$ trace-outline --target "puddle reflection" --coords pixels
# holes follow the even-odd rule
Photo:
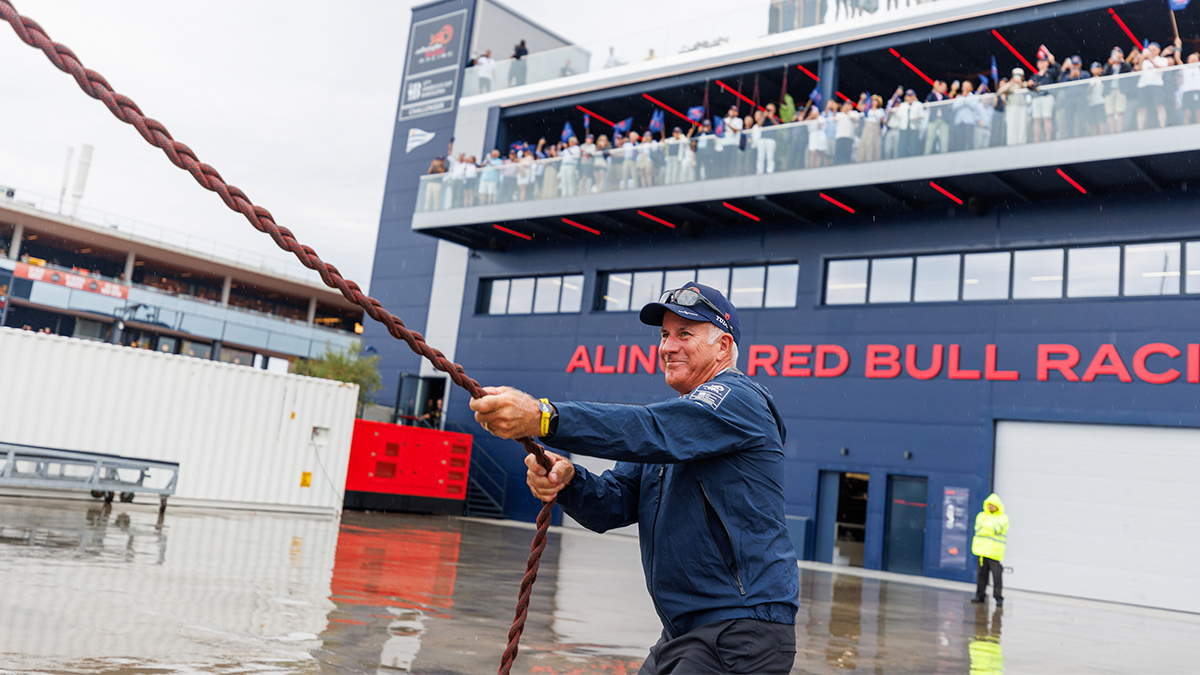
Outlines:
[[[0,659],[7,670],[73,673],[493,673],[503,651],[533,531],[527,526],[429,516],[347,513],[339,521],[325,517],[172,508],[161,524],[154,506],[0,498]],[[1004,610],[969,603],[972,590],[886,581],[831,570],[803,568],[795,673],[904,672],[938,673],[1189,672],[1194,669],[1189,647],[1200,632],[1200,616],[1011,592]],[[565,530],[550,533],[514,674],[635,673],[660,629],[642,578],[636,539]]]

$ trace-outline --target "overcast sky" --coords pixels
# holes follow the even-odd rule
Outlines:
[[[412,2],[392,0],[356,0],[350,3],[211,0],[200,4],[137,0],[14,0],[16,10],[40,23],[51,38],[70,47],[87,67],[103,74],[115,90],[132,98],[146,115],[158,120],[209,164],[350,278],[368,286]],[[52,65],[40,51],[27,47],[6,24],[0,26],[0,185],[16,188],[19,195],[59,195],[67,149],[91,143],[95,148],[83,206],[281,259],[286,255],[168,160]],[[578,3],[555,0],[506,0],[507,4],[577,43],[586,44],[633,32],[669,30],[683,18],[710,15],[742,7],[765,18],[767,0],[642,3],[619,0],[581,23]],[[716,38],[719,24],[697,30],[696,39]]]

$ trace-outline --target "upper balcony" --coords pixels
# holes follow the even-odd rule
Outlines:
[[[422,177],[413,228],[474,247],[487,247],[491,241],[573,238],[776,221],[814,223],[857,214],[959,206],[976,209],[998,201],[1030,201],[1075,195],[1164,189],[1200,178],[1200,124],[1158,127],[1158,108],[1143,109],[1145,76],[1138,72],[1029,89],[1024,87],[932,103],[853,111],[801,122],[757,127],[739,132],[726,129],[724,137],[704,134],[532,161],[512,162],[468,172],[459,171]],[[1158,71],[1164,84],[1155,95],[1173,108],[1183,82],[1200,82],[1199,62]],[[1126,111],[1120,123],[1102,112],[1107,100],[1111,109],[1123,100]],[[1057,138],[1046,142],[1044,117],[1048,110]]]
[[[859,19],[768,36],[749,44],[720,46],[685,61],[678,56],[601,72],[463,99],[463,131],[488,118],[487,145],[507,152],[516,142],[557,139],[566,122],[582,142],[584,131],[613,138],[613,125],[629,119],[640,133],[658,110],[667,131],[678,125],[688,138],[675,142],[656,132],[651,144],[583,152],[578,159],[559,157],[422,177],[412,228],[480,249],[535,239],[576,238],[771,222],[826,223],[840,218],[937,208],[984,209],[997,204],[1141,190],[1158,191],[1195,181],[1200,128],[1185,107],[1183,93],[1197,66],[1159,68],[1163,89],[1142,90],[1157,77],[1137,72],[993,93],[1017,66],[1032,75],[1040,45],[1051,45],[1060,63],[1079,53],[1085,75],[1091,60],[1106,61],[1114,45],[1128,52],[1145,37],[1170,44],[1170,17],[1157,3],[1140,0],[1115,5],[1088,0],[1017,4],[1003,0],[944,0],[878,20]],[[686,116],[695,107],[716,118],[735,105],[741,117],[790,99],[806,119],[810,100],[859,102],[859,92],[880,94],[885,105],[834,116],[758,127],[717,138],[706,136]],[[935,80],[979,82],[986,77],[990,93],[926,104]],[[898,85],[916,90],[921,107],[912,115],[888,103]],[[1200,23],[1186,12],[1178,12],[1180,34],[1200,33]],[[1158,100],[1162,99],[1165,124],[1159,124]]]

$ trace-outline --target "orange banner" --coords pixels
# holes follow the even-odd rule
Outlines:
[[[95,293],[114,298],[127,299],[129,288],[124,285],[104,280],[36,266],[29,265],[25,263],[18,263],[14,273],[16,277],[64,286],[70,289]]]

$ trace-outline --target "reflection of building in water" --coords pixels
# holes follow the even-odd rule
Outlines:
[[[359,664],[341,661],[348,653],[378,654],[379,666],[411,673],[431,618],[450,618],[448,611],[453,607],[462,533],[456,530],[372,527],[343,521],[339,533],[332,580],[332,598],[338,605],[321,637],[327,647],[336,646],[325,659],[337,669],[351,669]],[[390,619],[384,626],[382,619]]]
[[[22,499],[0,502],[0,578],[21,581],[6,584],[0,598],[0,653],[6,654],[6,666],[13,666],[12,658],[105,658],[135,655],[147,659],[227,658],[233,649],[248,661],[264,654],[294,656],[299,648],[323,630],[332,605],[328,596],[337,523],[330,518],[293,515],[169,511],[160,531],[155,511],[115,505],[110,512],[69,502]]]
[[[826,662],[840,668],[855,669],[859,653],[859,641],[862,631],[861,626],[862,610],[861,606],[862,594],[862,579],[836,575],[832,587],[832,604],[830,610],[829,632],[830,636],[826,651]]]
[[[349,526],[342,526],[338,539],[332,586],[337,602],[343,604],[379,604],[381,598],[389,598],[391,604],[436,611],[452,608],[461,533],[454,531],[437,531],[410,529],[378,529]]]
[[[555,641],[582,651],[642,659],[658,638],[662,628],[647,590],[639,557],[638,538],[616,534],[572,533],[559,539],[556,583],[553,588],[553,620],[551,626]]]

